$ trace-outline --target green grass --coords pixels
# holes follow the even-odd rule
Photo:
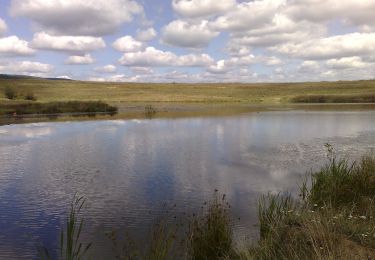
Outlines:
[[[97,101],[88,101],[84,102],[80,101],[70,101],[68,102],[50,102],[46,103],[34,102],[20,103],[18,102],[14,103],[10,102],[2,104],[0,104],[0,115],[11,115],[15,114],[17,115],[40,114],[50,114],[73,113],[96,113],[100,112],[109,113],[117,113],[117,108],[109,105],[103,102]]]
[[[214,103],[229,102],[236,103],[269,104],[290,103],[295,96],[306,95],[341,95],[346,96],[371,95],[375,95],[375,81],[350,81],[328,82],[304,83],[266,83],[244,84],[234,83],[212,84],[202,83],[198,84],[146,83],[107,83],[75,81],[33,79],[0,79],[0,102],[6,100],[6,98],[3,93],[5,88],[10,87],[17,93],[33,93],[42,102],[69,101],[75,100],[82,101],[96,101],[101,100],[106,103],[131,102],[140,102],[146,105],[153,102],[195,102]]]

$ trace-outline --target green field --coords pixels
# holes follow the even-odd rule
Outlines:
[[[371,81],[351,81],[329,82],[305,83],[282,83],[242,84],[181,84],[165,83],[161,84],[141,83],[107,83],[76,81],[34,79],[0,79],[0,101],[5,101],[4,91],[6,87],[13,87],[21,96],[31,92],[37,97],[38,101],[44,102],[57,101],[93,101],[100,100],[108,103],[129,102],[140,102],[144,103],[157,102],[175,102],[179,103],[192,102],[198,102],[219,103],[224,102],[262,104],[278,104],[291,102],[296,96],[315,95],[338,95],[342,96],[375,95],[375,80]]]

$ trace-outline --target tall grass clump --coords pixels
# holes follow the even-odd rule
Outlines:
[[[146,106],[145,107],[145,117],[149,119],[152,119],[155,115],[157,111],[156,110],[152,105],[148,105]]]
[[[337,158],[332,149],[329,145],[327,145],[329,150],[329,163],[318,171],[311,175],[311,187],[309,191],[305,193],[305,197],[310,204],[316,204],[324,206],[330,206],[337,208],[350,206],[359,209],[363,202],[369,199],[375,199],[375,157],[370,155],[365,155],[360,160],[350,163],[346,158]]]
[[[260,238],[268,237],[267,236],[272,233],[274,226],[284,218],[288,213],[293,211],[295,207],[295,203],[289,194],[284,196],[280,194],[276,195],[269,194],[266,196],[262,196],[259,201],[258,208],[258,216],[260,228]]]
[[[205,205],[207,206],[202,214],[194,217],[191,222],[188,238],[188,248],[191,259],[203,260],[206,259],[224,259],[226,258],[230,259],[234,255],[232,232],[233,234],[231,217],[229,215],[229,205],[225,198],[224,194],[220,199],[218,194],[216,194],[214,200]]]
[[[86,245],[82,244],[81,239],[81,234],[84,227],[85,223],[84,217],[82,216],[81,211],[85,204],[85,198],[81,197],[74,196],[73,200],[70,207],[70,212],[66,220],[66,224],[64,229],[60,233],[60,246],[59,255],[61,259],[68,260],[80,260],[87,259],[87,255],[93,243],[89,243]],[[40,255],[44,259],[52,259],[47,248],[43,248]]]

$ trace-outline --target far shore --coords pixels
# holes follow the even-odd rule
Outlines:
[[[68,80],[53,80],[38,78],[26,78],[8,77],[0,79],[0,124],[26,123],[31,122],[78,120],[107,119],[178,118],[184,117],[227,116],[244,113],[270,111],[303,110],[338,110],[342,111],[361,110],[375,110],[375,80],[324,82],[282,83],[210,83],[189,84],[177,83],[129,83],[107,82],[93,82]],[[109,111],[113,111],[110,116],[102,114]]]
[[[52,114],[40,114],[20,115],[0,116],[0,125],[29,123],[46,122],[80,121],[97,120],[106,120],[159,119],[174,119],[183,118],[206,117],[215,117],[232,116],[251,113],[256,113],[276,111],[367,111],[375,111],[375,104],[371,103],[365,104],[275,104],[271,105],[259,104],[225,103],[172,103],[111,103],[112,106],[118,107],[118,114],[98,113],[74,113]],[[154,111],[147,111],[150,106]]]

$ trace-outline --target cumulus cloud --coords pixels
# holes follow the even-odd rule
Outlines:
[[[369,66],[369,64],[363,61],[361,57],[356,56],[354,57],[347,57],[339,59],[331,59],[326,62],[327,66],[334,69],[339,69],[358,68],[364,68],[368,66]]]
[[[35,33],[32,41],[32,45],[34,48],[41,49],[59,51],[74,52],[78,52],[83,53],[103,48],[106,46],[104,41],[101,37],[81,36],[56,36],[50,35],[45,32]]]
[[[256,1],[245,2],[237,4],[235,8],[219,17],[213,22],[213,26],[217,28],[222,30],[237,31],[241,31],[248,30],[262,26],[271,22],[274,16],[285,4],[287,0],[264,0],[260,1],[258,0]]]
[[[371,0],[360,0],[362,1],[354,0],[307,0],[301,1],[297,0],[289,1],[285,13],[298,20],[307,20],[319,23],[335,19],[341,19],[345,23],[352,25],[362,26],[365,25],[375,25],[375,21],[373,18],[373,13],[375,9],[375,1]]]
[[[218,14],[226,11],[230,9],[235,6],[236,2],[235,0],[172,0],[172,6],[175,12],[182,16],[187,17],[194,18],[204,16],[208,16]]]
[[[180,20],[175,20],[163,28],[162,33],[162,41],[165,43],[176,46],[192,48],[198,48],[206,46],[212,39],[219,35],[219,32],[212,30],[208,25],[208,21],[204,20],[199,23],[194,23],[186,21]]]
[[[125,36],[118,39],[114,42],[112,46],[117,50],[123,52],[134,52],[142,50],[144,48],[144,44],[141,42],[136,40],[131,36]]]
[[[145,42],[149,41],[153,39],[157,36],[157,33],[155,29],[153,28],[149,28],[145,30],[137,30],[137,34],[136,39],[140,41]]]
[[[375,7],[375,0],[178,0],[168,1],[177,18],[162,25],[163,19],[156,18],[155,23],[148,19],[140,3],[146,1],[130,0],[11,0],[10,11],[12,15],[25,17],[31,21],[32,29],[36,32],[30,43],[15,36],[0,38],[0,56],[14,56],[33,55],[38,50],[47,50],[68,53],[67,64],[90,64],[95,61],[89,54],[106,46],[102,36],[112,34],[126,23],[136,20],[133,24],[136,33],[132,36],[126,34],[110,43],[112,47],[122,53],[119,64],[129,67],[127,71],[132,75],[116,74],[116,67],[111,64],[92,69],[99,75],[92,75],[94,78],[113,81],[231,81],[274,81],[323,80],[368,78],[372,76],[375,66],[375,21],[373,14]],[[172,46],[185,48],[193,52],[187,55],[178,54],[168,49]],[[163,50],[148,46],[148,42],[160,37],[160,43],[164,44]],[[0,37],[4,37],[7,26],[0,17]],[[183,67],[200,67],[193,70],[188,69],[185,73]],[[152,14],[161,15],[158,10]],[[211,57],[205,53],[215,53]]]
[[[216,74],[223,74],[233,70],[244,71],[248,71],[247,67],[254,64],[263,64],[269,66],[273,66],[282,64],[282,62],[279,58],[272,56],[255,56],[252,54],[247,54],[249,55],[237,56],[227,59],[223,59],[218,61],[214,64],[210,65],[207,69],[208,72]]]
[[[105,73],[111,73],[115,72],[117,68],[116,67],[116,66],[109,64],[110,65],[101,66],[103,67],[98,67],[94,69],[96,72]]]
[[[7,30],[7,26],[5,22],[0,17],[0,36],[2,36],[5,32]]]
[[[38,62],[25,61],[22,61],[18,62],[10,62],[0,63],[0,71],[4,72],[5,73],[48,73],[52,71],[53,70],[53,66],[49,64],[46,64]]]
[[[299,58],[310,59],[327,59],[338,58],[362,55],[371,54],[375,52],[375,33],[353,33],[349,34],[328,37],[320,39],[309,40],[299,43],[289,43],[279,46],[271,48],[273,50],[277,52]]]
[[[88,54],[86,54],[82,56],[69,56],[65,62],[66,64],[77,65],[84,65],[91,64],[95,62],[95,59],[90,56],[92,55]]]
[[[115,32],[123,24],[132,20],[134,15],[143,13],[143,8],[136,1],[128,0],[108,0],[104,1],[98,0],[48,0],[12,0],[10,10],[12,15],[17,16],[23,16],[28,18],[43,30],[53,34],[64,35],[73,35],[78,36],[82,35],[99,36],[107,35]]]
[[[217,63],[212,65],[206,70],[209,71],[210,73],[219,74],[226,73],[231,70],[231,66],[227,61],[223,60],[220,60],[216,62]]]
[[[35,50],[31,48],[28,42],[24,40],[19,39],[17,36],[9,36],[11,37],[0,38],[0,55],[11,56],[29,56],[34,54]]]
[[[270,23],[251,30],[232,33],[229,44],[242,46],[261,47],[274,46],[283,43],[288,42],[288,43],[305,41],[306,39],[319,38],[327,34],[327,29],[324,25],[315,24],[303,21],[301,22],[296,22],[284,15],[280,15],[276,14]]]
[[[312,72],[316,72],[320,70],[320,66],[319,62],[315,61],[308,60],[303,62],[301,62],[303,63],[299,66],[298,71],[303,73],[304,72],[308,73]]]
[[[164,67],[175,66],[196,67],[200,67],[208,65],[212,63],[213,59],[209,55],[205,54],[193,54],[178,56],[172,52],[159,50],[152,47],[148,47],[143,51],[129,53],[125,53],[119,60],[120,64],[127,66],[142,67],[150,67],[155,66]]]

